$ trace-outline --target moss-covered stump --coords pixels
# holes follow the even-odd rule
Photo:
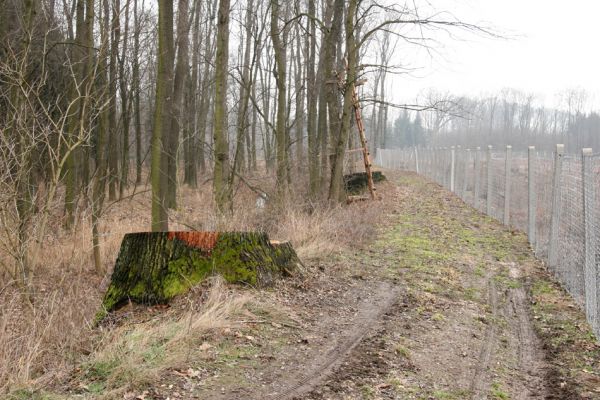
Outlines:
[[[193,286],[212,274],[219,274],[229,283],[242,283],[260,287],[272,285],[277,277],[291,274],[296,270],[300,262],[292,246],[288,243],[271,242],[265,233],[246,232],[148,232],[146,233],[132,233],[124,236],[111,280],[103,301],[103,314],[116,309],[128,301],[145,304],[165,304],[175,296],[185,293]]]
[[[351,194],[355,194],[359,193],[368,188],[368,180],[366,172],[361,172],[345,175],[344,176],[344,183],[346,192]],[[383,181],[386,179],[381,171],[372,171],[372,178],[375,183]]]

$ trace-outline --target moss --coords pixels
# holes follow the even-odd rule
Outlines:
[[[358,173],[355,173],[344,176],[344,185],[346,192],[351,194],[355,194],[359,193],[364,190],[368,187],[368,180],[366,172],[362,172]],[[386,180],[386,178],[381,171],[372,171],[372,178],[374,183],[378,183]]]
[[[300,263],[292,247],[288,243],[277,247],[271,244],[266,234],[250,232],[208,233],[196,232],[178,233],[156,232],[128,234],[124,237],[111,280],[102,304],[103,308],[97,315],[97,323],[110,312],[126,301],[148,304],[165,303],[176,296],[184,293],[210,275],[219,273],[227,282],[248,284],[254,286],[270,286],[279,275],[287,274],[296,269],[296,265]]]

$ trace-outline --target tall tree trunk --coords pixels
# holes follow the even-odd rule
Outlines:
[[[297,53],[295,69],[296,102],[295,106],[296,112],[295,147],[296,151],[295,157],[298,171],[301,171],[303,167],[304,151],[304,118],[305,88],[304,84],[305,82],[303,74],[303,65],[302,46],[300,31],[299,28],[296,33],[296,37]]]
[[[243,158],[244,154],[244,138],[248,136],[248,109],[251,92],[251,88],[253,85],[253,79],[251,63],[252,45],[253,12],[254,4],[254,0],[248,0],[247,5],[245,27],[245,39],[241,83],[240,82],[239,106],[237,118],[237,129],[235,149],[234,166],[236,170],[240,170],[244,162]]]
[[[177,167],[179,140],[180,123],[182,116],[182,110],[184,90],[184,84],[188,73],[189,55],[189,29],[188,25],[189,15],[189,0],[179,0],[178,5],[177,40],[177,60],[174,79],[174,83],[172,101],[172,110],[170,118],[171,123],[170,130],[167,139],[167,154],[168,160],[167,164],[168,174],[167,199],[167,207],[174,209],[177,207]]]
[[[186,94],[187,99],[185,103],[186,107],[185,117],[184,144],[184,183],[194,188],[197,188],[197,174],[196,151],[198,147],[197,140],[198,142],[197,133],[198,128],[197,124],[198,118],[197,102],[198,94],[197,94],[199,75],[199,55],[201,42],[200,33],[200,27],[201,1],[196,0],[194,6],[192,40],[192,71],[191,76],[189,76]]]
[[[109,71],[109,106],[110,110],[109,117],[109,123],[110,125],[108,143],[109,147],[108,155],[108,170],[109,200],[116,200],[116,188],[118,173],[118,153],[117,138],[118,134],[117,129],[117,92],[118,70],[118,49],[120,38],[120,20],[119,16],[120,6],[120,0],[112,0],[112,21],[111,34],[112,38],[111,45],[111,51]]]
[[[286,111],[286,77],[287,73],[286,64],[286,49],[281,37],[279,22],[280,9],[279,0],[271,0],[271,37],[273,44],[275,67],[274,71],[277,89],[277,112],[275,133],[276,145],[276,153],[277,165],[276,169],[277,185],[277,190],[280,197],[285,194],[287,187],[287,154]]]
[[[169,130],[171,126],[171,110],[173,82],[173,60],[174,56],[173,33],[173,2],[169,0],[159,0],[159,5],[158,61],[154,121],[154,127],[152,141],[151,177],[152,183],[152,231],[168,231],[168,216],[166,198],[166,192],[168,185],[167,170],[168,166],[164,151],[168,141]]]
[[[78,127],[80,123],[82,99],[81,94],[83,85],[84,65],[84,58],[85,0],[77,0],[75,16],[76,20],[75,27],[75,42],[71,49],[71,60],[73,68],[73,74],[71,78],[70,93],[72,105],[69,109],[69,113],[67,127],[67,147],[65,150],[69,152],[66,162],[65,197],[65,210],[66,214],[65,227],[70,230],[74,222],[74,210],[76,202],[77,184],[77,152],[71,150],[71,148],[77,140]]]
[[[121,59],[119,63],[119,79],[120,85],[121,107],[122,135],[121,170],[121,175],[119,183],[119,198],[123,198],[124,192],[128,186],[129,168],[129,143],[130,121],[130,92],[128,89],[126,73],[126,60],[129,40],[128,36],[129,28],[129,12],[130,0],[125,0],[125,24],[122,48]]]
[[[230,0],[220,0],[218,14],[217,37],[217,44],[215,64],[215,86],[213,135],[214,137],[214,166],[213,187],[217,211],[220,213],[230,212],[232,209],[232,188],[228,183],[230,163],[228,134],[227,91],[229,44],[229,22]]]
[[[99,221],[102,213],[106,192],[107,164],[107,145],[109,126],[109,110],[106,106],[101,112],[99,119],[96,140],[96,171],[94,175],[94,179],[92,193],[92,232],[93,254],[95,268],[98,273],[102,272],[103,268],[101,259],[100,246]],[[101,14],[99,20],[101,41],[98,65],[98,76],[95,87],[96,96],[99,104],[106,102],[108,90],[107,62],[109,47],[109,7],[108,0],[104,0]],[[93,40],[93,36],[89,39]]]
[[[338,201],[344,197],[343,188],[343,167],[348,139],[350,133],[354,102],[353,96],[355,83],[357,74],[358,52],[355,34],[355,18],[358,0],[349,0],[347,8],[345,25],[346,37],[347,70],[342,117],[336,144],[332,169],[332,174],[330,183],[329,196],[329,201]]]
[[[205,36],[205,56],[204,68],[200,85],[201,89],[199,110],[198,117],[198,147],[197,151],[198,157],[198,164],[202,173],[206,173],[206,149],[207,127],[210,116],[211,106],[211,100],[214,94],[211,83],[213,78],[211,70],[211,63],[207,60],[212,60],[216,47],[216,42],[210,39],[213,37],[214,24],[209,22],[206,27]],[[212,15],[217,8],[217,0],[213,0],[212,2],[207,4],[211,7],[206,13]]]
[[[310,34],[307,38],[308,55],[307,70],[306,74],[307,78],[307,88],[308,92],[307,101],[307,121],[309,180],[310,194],[313,199],[317,198],[319,185],[319,165],[318,154],[317,127],[317,104],[318,98],[316,95],[316,78],[315,71],[316,49],[316,13],[315,0],[308,0],[308,9],[310,29]]]
[[[141,90],[140,73],[140,38],[139,38],[141,30],[139,18],[138,4],[138,0],[134,0],[134,24],[135,28],[134,39],[134,48],[132,64],[132,78],[134,102],[133,101],[134,113],[134,117],[136,152],[136,185],[142,184],[142,165],[143,161],[142,156],[142,129],[140,103]]]
[[[258,112],[254,109],[252,115],[251,142],[249,148],[249,155],[248,157],[251,162],[251,166],[250,166],[253,171],[257,171],[257,155],[256,140],[258,117]],[[256,98],[256,85],[253,85],[252,90],[252,94],[253,98]]]
[[[338,83],[341,70],[337,68],[338,56],[338,52],[342,45],[341,41],[344,13],[344,0],[335,0],[333,7],[333,17],[331,27],[324,40],[325,51],[324,60],[323,88],[327,105],[329,128],[329,146],[335,146],[339,140],[338,136],[340,132],[341,122],[341,106],[339,98],[339,88]],[[323,142],[322,157],[326,166],[326,160],[330,162],[329,171],[333,169],[333,161],[330,157],[333,150],[328,147],[326,142]],[[327,186],[327,179],[322,179],[323,191]]]
[[[34,160],[34,143],[30,135],[25,135],[19,132],[19,128],[15,126],[15,132],[10,132],[16,140],[16,151],[19,156],[19,162],[16,179],[16,188],[18,196],[16,202],[18,221],[17,232],[18,260],[19,268],[15,272],[15,277],[24,288],[29,286],[32,273],[29,255],[30,223],[34,210],[34,196],[33,192],[34,182],[33,170]],[[36,12],[36,3],[32,0],[23,1],[21,32],[15,55],[18,61],[18,67],[22,76],[27,74],[26,70],[29,66],[30,53],[31,49],[30,43]],[[26,99],[15,84],[11,89],[11,103],[17,113],[24,113]],[[29,124],[26,120],[23,124]]]

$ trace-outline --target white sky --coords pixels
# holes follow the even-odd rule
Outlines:
[[[396,62],[409,62],[411,66],[421,68],[410,76],[403,75],[394,79],[392,92],[397,102],[409,102],[429,87],[459,95],[478,95],[499,91],[503,88],[509,87],[537,94],[545,105],[557,106],[557,93],[566,89],[583,88],[590,94],[589,108],[600,109],[600,4],[597,0],[430,0],[438,10],[451,10],[454,15],[465,22],[489,25],[511,39],[494,39],[462,34],[462,40],[454,40],[444,37],[436,47],[436,53],[431,56],[424,51],[416,51],[412,48],[412,59],[407,59],[407,54],[402,47],[397,53]]]

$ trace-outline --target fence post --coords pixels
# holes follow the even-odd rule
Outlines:
[[[457,144],[456,149],[456,157],[455,178],[455,185],[456,191],[459,197],[463,197],[461,190],[462,187],[458,184],[460,179],[461,169],[462,151],[461,146]]]
[[[548,260],[549,267],[555,268],[557,261],[557,252],[560,217],[561,195],[561,185],[562,163],[564,152],[564,144],[557,144],[554,159],[553,186],[552,187],[552,201],[551,218],[549,243]]]
[[[478,208],[479,199],[480,193],[481,162],[480,158],[481,148],[476,146],[475,155],[474,181],[473,208]]]
[[[447,189],[448,187],[448,183],[447,181],[448,177],[448,173],[446,169],[447,154],[446,147],[442,147],[441,151],[440,160],[440,184]]]
[[[487,165],[486,178],[487,182],[486,205],[486,214],[490,216],[492,215],[492,200],[493,192],[492,194],[493,189],[492,180],[492,146],[488,144],[487,153]]]
[[[471,153],[471,149],[467,148],[466,150],[463,170],[464,170],[464,175],[462,191],[463,193],[463,199],[466,203],[467,195],[466,197],[468,186],[468,169],[470,166]]]
[[[455,192],[455,160],[456,162],[455,146],[451,146],[451,158],[450,179],[450,188],[451,192]]]
[[[508,145],[506,146],[505,169],[505,185],[504,208],[504,214],[503,223],[508,226],[510,223],[510,211],[511,189],[511,178],[512,150],[512,146]]]
[[[415,168],[417,175],[420,171],[419,170],[419,163],[418,152],[418,148],[416,145],[414,149],[415,159]]]
[[[536,157],[535,146],[529,146],[528,149],[528,239],[532,247],[535,248],[536,238],[536,216],[537,208],[536,204],[535,179]]]
[[[595,191],[591,158],[592,152],[592,148],[584,148],[582,151],[582,180],[584,220],[584,252],[585,256],[584,271],[585,303],[586,317],[596,335],[598,335],[598,306],[597,299],[598,287],[597,276],[598,272],[596,260],[596,229],[595,212],[596,208],[595,199]]]

